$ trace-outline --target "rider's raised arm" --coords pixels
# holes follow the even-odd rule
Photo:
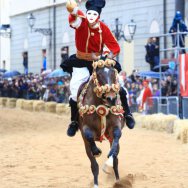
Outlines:
[[[72,28],[77,29],[81,26],[82,22],[82,19],[86,17],[85,16],[84,14],[81,10],[80,11],[78,6],[77,3],[73,0],[68,0],[66,4],[66,7],[69,13],[70,13],[69,16],[69,23]]]
[[[120,47],[116,39],[108,27],[104,24],[102,26],[104,31],[103,34],[103,40],[104,44],[107,48],[108,49],[109,49],[109,55],[110,55],[110,51],[113,55],[113,57],[117,56],[120,52]],[[107,52],[108,54],[108,50],[106,50],[105,51],[105,56],[106,54]]]

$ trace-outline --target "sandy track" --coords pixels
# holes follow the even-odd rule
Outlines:
[[[92,187],[93,178],[90,169],[90,164],[84,149],[83,142],[79,133],[73,138],[66,137],[66,128],[70,118],[66,116],[61,117],[54,114],[44,113],[34,113],[18,110],[13,110],[0,108],[0,188],[88,188]],[[124,178],[130,173],[133,177],[134,181],[133,188],[188,188],[188,145],[183,145],[171,135],[164,133],[150,131],[138,128],[131,130],[125,128],[120,142],[121,148],[119,158],[120,168],[120,176]],[[100,173],[99,178],[100,188],[112,188],[115,181],[113,176],[108,176],[101,171],[102,165],[105,160],[109,150],[109,146],[107,142],[96,144],[101,148],[103,152],[102,156],[98,160],[100,167]]]

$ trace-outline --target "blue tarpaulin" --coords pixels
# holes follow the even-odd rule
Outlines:
[[[10,78],[14,77],[19,76],[22,74],[17,71],[7,71],[3,74],[3,78]]]
[[[69,76],[69,74],[65,72],[61,69],[57,69],[55,70],[49,74],[48,73],[47,78],[61,77],[68,76]]]
[[[3,69],[0,69],[0,72],[4,73],[8,70]]]
[[[159,72],[147,71],[142,71],[140,72],[139,73],[138,71],[137,76],[144,77],[148,77],[160,79],[160,73]]]

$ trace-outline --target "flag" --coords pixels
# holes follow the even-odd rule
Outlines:
[[[180,57],[180,70],[179,68],[180,74],[180,90],[181,96],[186,97],[188,97],[188,54],[181,54]]]

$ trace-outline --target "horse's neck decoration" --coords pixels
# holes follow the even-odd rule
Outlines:
[[[110,92],[111,92],[115,93],[118,97],[118,101],[120,101],[119,96],[120,85],[118,82],[118,78],[117,80],[118,73],[116,69],[114,69],[115,73],[115,83],[114,83],[111,85],[108,84],[102,85],[101,86],[97,78],[97,74],[96,70],[97,68],[101,68],[115,66],[115,61],[108,59],[106,61],[100,60],[96,62],[93,62],[93,66],[94,70],[93,71],[92,78],[86,85],[82,91],[82,92],[79,98],[79,101],[78,106],[80,115],[82,118],[84,114],[90,115],[96,112],[101,118],[101,124],[103,128],[102,129],[101,134],[103,138],[106,127],[106,116],[110,113],[117,116],[121,118],[123,118],[123,115],[124,111],[122,106],[120,105],[122,104],[118,104],[111,106],[107,106],[103,104],[97,105],[99,106],[91,105],[83,105],[85,95],[87,92],[88,87],[93,80],[94,86],[95,84],[94,90],[93,90],[97,97],[102,99],[102,96]]]

